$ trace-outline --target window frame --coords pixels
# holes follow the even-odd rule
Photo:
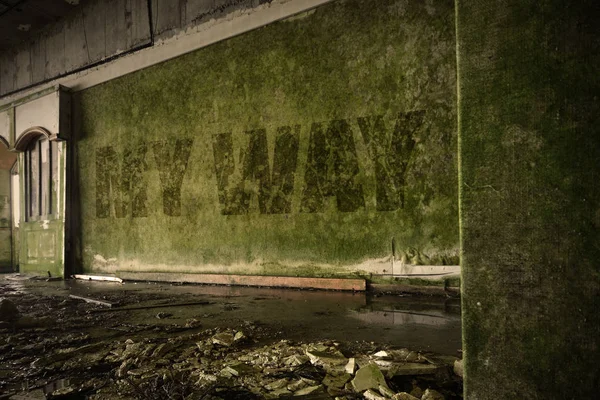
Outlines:
[[[51,140],[48,136],[42,134],[34,137],[29,140],[26,147],[23,151],[24,208],[23,218],[25,222],[29,222],[45,220],[56,219],[57,211],[57,206],[53,194],[58,184],[55,180],[58,176],[57,161],[58,163],[58,147],[56,141]],[[36,161],[35,166],[33,161],[35,157]],[[43,162],[45,156],[47,162]],[[36,196],[35,203],[33,196]]]

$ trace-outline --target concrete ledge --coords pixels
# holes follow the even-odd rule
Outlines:
[[[212,274],[189,274],[167,273],[122,272],[121,272],[117,275],[124,280],[141,281],[151,281],[168,282],[225,285],[256,286],[312,289],[354,291],[366,291],[366,282],[362,279],[320,278],[272,276],[238,275]]]

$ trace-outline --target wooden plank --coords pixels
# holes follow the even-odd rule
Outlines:
[[[89,303],[101,305],[110,308],[114,306],[114,304],[109,302],[95,299],[81,296],[73,295],[69,295],[69,297],[73,299],[82,300]]]
[[[87,275],[83,275],[77,274],[72,276],[74,279],[85,280],[99,281],[114,282],[122,283],[123,281],[122,279],[117,277],[111,276],[105,276]]]
[[[179,0],[152,0],[152,13],[154,30],[157,37],[164,37],[171,36],[175,30],[180,29],[181,17],[181,11],[180,7],[181,5]]]
[[[83,17],[83,13],[80,8],[77,12],[65,21],[66,40],[65,47],[65,66],[66,70],[71,71],[86,65],[88,61],[88,50],[86,44],[86,35],[84,31]]]
[[[43,81],[45,78],[46,50],[46,40],[44,35],[38,35],[35,40],[31,42],[30,46],[31,56],[31,65],[32,83],[37,83]]]
[[[148,2],[145,0],[128,0],[128,8],[126,12],[127,38],[127,42],[128,50],[150,42],[151,38],[149,17]]]
[[[65,66],[65,31],[64,24],[59,22],[50,28],[46,36],[46,49],[45,56],[46,60],[45,67],[45,79],[52,78],[62,74],[66,71]]]
[[[226,285],[256,286],[296,288],[331,290],[358,291],[366,291],[366,283],[364,279],[322,278],[299,277],[277,276],[233,275],[221,274],[197,274],[167,273],[123,272],[118,275],[125,280],[140,280],[207,284]]]
[[[200,19],[207,14],[213,9],[213,0],[187,0],[184,7],[185,13],[185,17],[182,23],[182,27],[186,27],[194,24],[195,21]]]
[[[127,50],[127,26],[126,24],[127,0],[109,0],[106,9],[106,57],[110,57],[126,50]]]
[[[86,4],[83,9],[83,23],[88,55],[88,62],[96,62],[102,60],[106,54],[106,5],[102,2],[92,2]]]
[[[15,89],[22,88],[31,85],[32,81],[31,76],[31,57],[29,47],[27,44],[23,44],[17,49],[16,60],[15,83]]]
[[[187,306],[208,305],[213,304],[209,301],[204,300],[200,301],[181,303],[176,303],[158,304],[142,306],[135,306],[119,308],[112,308],[109,310],[104,309],[91,311],[94,312],[101,313],[105,312],[120,311],[143,310],[147,309],[162,308],[180,307]]]
[[[0,71],[1,91],[2,94],[10,92],[15,89],[15,53],[12,51],[8,51],[0,53]]]

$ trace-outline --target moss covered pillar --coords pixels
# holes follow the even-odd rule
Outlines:
[[[459,0],[457,4],[460,182],[460,200],[463,283],[463,332],[465,353],[466,393],[468,399],[572,399],[597,398],[599,388],[600,242],[600,66],[599,4],[597,0],[560,1],[552,0]]]

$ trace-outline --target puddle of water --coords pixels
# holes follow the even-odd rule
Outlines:
[[[190,306],[154,308],[131,311],[127,311],[127,319],[132,324],[183,325],[191,318],[197,319],[204,329],[215,327],[238,327],[246,321],[263,324],[278,332],[282,338],[310,341],[323,340],[370,341],[455,356],[461,347],[460,303],[455,299],[388,296],[373,296],[363,293],[335,292],[263,288],[169,284],[161,283],[118,283],[83,281],[49,282],[35,282],[23,281],[23,290],[65,296],[72,294],[113,301],[117,299],[121,307],[205,301],[209,303]],[[159,312],[171,315],[166,318],[156,318]]]

